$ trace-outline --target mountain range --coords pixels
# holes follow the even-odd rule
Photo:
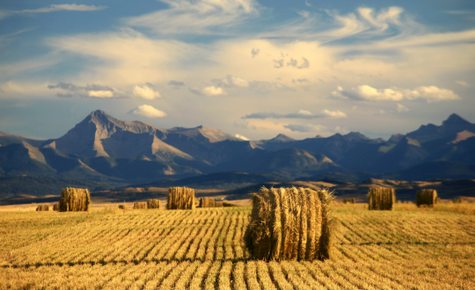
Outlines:
[[[214,128],[205,127],[161,129],[147,123],[138,121],[130,122],[119,120],[99,110],[93,112],[60,138],[47,140],[35,140],[0,132],[0,177],[29,176],[45,176],[62,179],[85,180],[117,184],[151,183],[166,179],[173,180],[220,172],[244,172],[252,174],[269,174],[278,175],[287,180],[319,178],[334,176],[342,178],[391,176],[408,180],[435,178],[475,178],[475,125],[455,114],[450,115],[440,126],[430,124],[421,126],[415,131],[405,134],[396,134],[387,140],[369,138],[359,132],[352,132],[345,135],[337,134],[326,138],[318,136],[299,141],[281,134],[272,139],[255,141],[243,140]]]

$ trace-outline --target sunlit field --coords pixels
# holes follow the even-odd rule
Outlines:
[[[397,203],[393,211],[367,211],[367,204],[346,205],[334,203],[333,214],[337,221],[334,233],[333,259],[325,261],[279,261],[265,262],[250,259],[242,241],[251,208],[245,207],[184,210],[121,210],[114,208],[94,209],[89,212],[40,212],[16,211],[0,212],[0,289],[242,289],[475,289],[475,203],[439,204],[434,208],[419,208],[409,203]]]

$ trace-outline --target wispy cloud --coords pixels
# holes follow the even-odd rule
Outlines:
[[[55,90],[59,89],[60,91],[56,93],[58,97],[68,97],[77,96],[81,97],[104,98],[110,98],[121,97],[125,96],[123,92],[116,89],[110,87],[97,84],[88,85],[84,86],[78,86],[71,83],[60,82],[56,85],[48,85],[48,89]]]
[[[227,77],[222,79],[213,79],[212,82],[216,84],[217,87],[221,87],[232,88],[234,87],[245,88],[249,87],[249,83],[247,80],[237,77],[231,75],[227,75]]]
[[[305,119],[309,120],[309,119],[332,118],[347,118],[346,114],[340,111],[332,111],[325,109],[318,114],[314,114],[308,111],[304,110],[300,110],[294,113],[284,114],[280,114],[272,112],[262,112],[254,113],[246,115],[241,119],[266,119],[270,118],[277,119]]]
[[[378,89],[374,88],[368,85],[361,85],[356,88],[345,90],[341,87],[338,87],[337,90],[332,92],[331,96],[335,98],[358,100],[359,101],[390,101],[413,100],[421,99],[425,100],[429,103],[432,102],[456,100],[460,99],[460,97],[452,91],[447,89],[442,89],[435,86],[421,86],[411,90],[407,89],[401,89],[393,87],[394,88]]]
[[[286,124],[288,125],[283,125],[283,127],[288,129],[294,132],[308,133],[311,132],[319,132],[325,130],[326,128],[325,126],[308,124]]]
[[[109,7],[105,6],[85,5],[69,4],[58,4],[54,5],[47,7],[35,9],[27,9],[23,10],[11,11],[6,10],[0,11],[0,19],[5,18],[14,14],[31,13],[46,13],[58,11],[84,11],[82,12],[90,11],[94,11],[103,10]]]
[[[169,9],[166,9],[135,17],[129,18],[125,21],[129,25],[139,27],[147,27],[160,34],[209,34],[222,33],[226,30],[246,21],[250,17],[258,15],[259,4],[253,0],[199,0],[195,1],[187,0],[159,0],[169,5]]]

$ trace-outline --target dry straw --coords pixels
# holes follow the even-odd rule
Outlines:
[[[215,207],[224,207],[224,202],[222,201],[216,201],[215,203]]]
[[[134,209],[147,209],[147,203],[145,202],[134,202],[133,210]]]
[[[201,199],[200,197],[199,205],[201,208],[214,207],[216,206],[216,203],[214,199],[210,197],[202,197]]]
[[[416,203],[418,207],[422,205],[424,205],[432,207],[437,203],[437,191],[433,189],[423,189],[416,192]]]
[[[58,203],[56,204],[54,204],[53,207],[53,211],[59,211],[60,209],[60,204]]]
[[[195,194],[194,189],[189,188],[185,187],[173,187],[168,189],[169,191],[167,208],[172,210],[175,209],[191,209],[191,210],[195,208]]]
[[[253,193],[252,201],[253,205],[249,224],[244,235],[244,241],[252,257],[265,260],[313,260],[318,259],[323,260],[330,258],[332,224],[331,213],[328,205],[334,195],[323,188],[317,191],[306,188],[274,188],[268,189],[264,187],[257,193]]]
[[[346,198],[348,199],[343,199],[343,203],[346,204],[355,204],[355,198]]]
[[[38,208],[37,206],[36,211],[49,211],[49,205],[38,205]]]
[[[147,209],[160,209],[160,201],[157,199],[148,199],[147,202]]]
[[[368,209],[371,210],[392,210],[394,205],[396,201],[395,197],[395,193],[393,188],[371,188],[369,189],[368,198]]]
[[[90,207],[91,201],[90,194],[87,189],[75,188],[64,188],[62,192],[59,205],[59,209],[61,212],[72,211],[88,211]]]

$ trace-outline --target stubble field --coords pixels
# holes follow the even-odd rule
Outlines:
[[[29,212],[0,212],[0,289],[292,289],[475,289],[475,216],[471,214],[428,210],[417,210],[409,206],[397,205],[394,211],[368,211],[363,204],[335,206],[333,214],[337,221],[334,236],[333,258],[324,262],[294,261],[266,262],[249,259],[242,238],[248,222],[251,207],[222,208],[168,211],[164,210],[94,210],[89,213]]]

